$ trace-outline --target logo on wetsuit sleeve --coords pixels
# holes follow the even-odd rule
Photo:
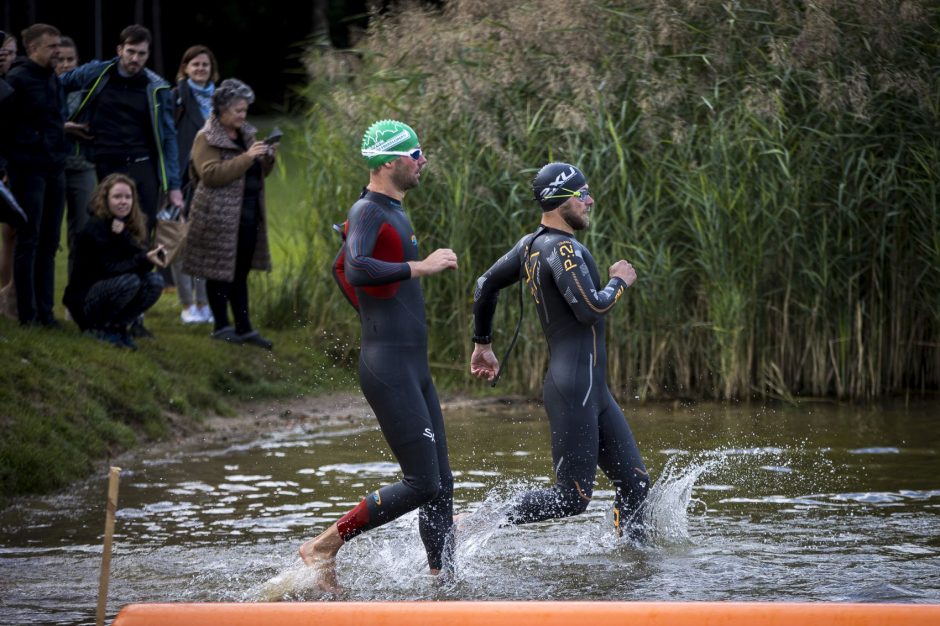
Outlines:
[[[379,491],[375,491],[372,495],[373,500],[377,506],[381,506],[382,501],[381,498]]]
[[[569,242],[565,242],[558,245],[558,250],[563,258],[563,269],[567,271],[575,269],[577,265],[574,260],[575,254],[573,245]]]
[[[433,442],[435,442],[435,436],[433,432],[432,432],[430,428],[425,428],[422,434]]]
[[[411,242],[414,247],[417,247],[418,243],[415,235],[413,233],[411,237]]]

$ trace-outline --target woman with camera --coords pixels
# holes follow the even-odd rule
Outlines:
[[[89,220],[75,238],[75,256],[63,302],[80,328],[100,339],[119,347],[133,349],[137,347],[128,332],[129,325],[158,301],[164,286],[163,278],[152,270],[155,266],[166,267],[165,251],[162,244],[148,251],[145,246],[146,236],[145,218],[141,209],[134,180],[124,174],[116,173],[108,176],[98,184],[92,197]]]
[[[196,185],[190,210],[190,226],[183,254],[183,268],[186,273],[206,279],[207,294],[214,319],[213,338],[231,343],[248,344],[271,349],[273,344],[252,327],[249,314],[248,275],[251,269],[271,270],[271,262],[267,236],[264,195],[264,178],[272,171],[277,148],[277,142],[256,141],[256,129],[246,122],[247,111],[254,98],[252,89],[240,80],[227,78],[218,86],[213,95],[213,110],[205,126],[194,139],[191,158],[191,170]],[[229,323],[229,305],[235,325]]]

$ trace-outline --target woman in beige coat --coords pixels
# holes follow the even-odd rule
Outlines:
[[[213,110],[203,129],[196,136],[192,150],[190,173],[196,184],[190,212],[190,228],[183,254],[183,268],[186,273],[206,279],[207,294],[215,325],[213,338],[233,343],[249,344],[271,349],[273,344],[250,325],[247,280],[250,269],[270,270],[271,264],[267,237],[264,196],[264,179],[272,170],[277,147],[255,139],[256,130],[245,121],[248,107],[254,101],[254,94],[246,84],[236,79],[227,79],[218,86],[213,95]],[[228,305],[231,309],[234,325],[229,324]]]

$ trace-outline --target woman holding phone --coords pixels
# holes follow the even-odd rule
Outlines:
[[[75,238],[75,256],[63,302],[80,328],[97,338],[122,348],[137,349],[128,332],[129,325],[158,301],[165,283],[161,276],[153,271],[154,267],[165,267],[165,251],[162,245],[148,251],[144,245],[146,238],[145,218],[141,209],[134,180],[120,172],[108,176],[98,184],[92,196],[89,219]]]
[[[227,79],[218,86],[213,95],[213,110],[206,124],[193,141],[191,167],[195,188],[190,210],[190,226],[183,254],[183,271],[206,279],[207,294],[214,321],[212,338],[230,343],[245,344],[271,349],[274,344],[252,327],[249,314],[248,275],[251,269],[271,270],[271,262],[267,236],[264,179],[273,169],[278,144],[256,140],[256,129],[246,121],[248,107],[255,99],[250,87],[238,79]],[[229,323],[229,306],[234,323]]]

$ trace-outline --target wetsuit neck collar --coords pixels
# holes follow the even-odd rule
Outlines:
[[[364,187],[360,197],[390,208],[398,210],[403,210],[402,202],[397,199],[382,193]]]
[[[563,235],[569,237],[575,237],[575,233],[566,231],[560,229],[549,226],[543,223],[541,223],[539,228],[548,233],[554,233]]]

